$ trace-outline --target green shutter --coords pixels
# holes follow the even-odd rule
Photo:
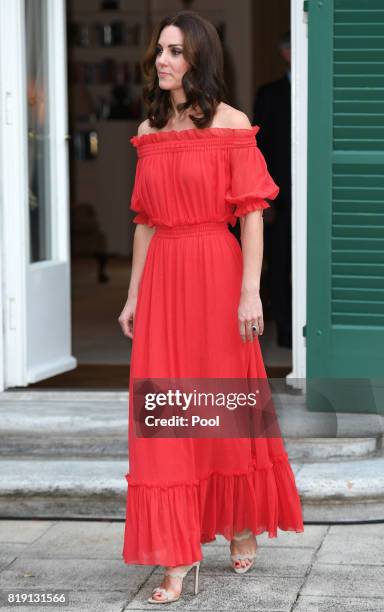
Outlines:
[[[308,7],[308,212],[307,324],[307,378],[355,378],[384,379],[384,0],[310,0]]]

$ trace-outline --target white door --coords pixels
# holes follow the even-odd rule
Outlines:
[[[3,332],[3,388],[27,385],[73,368],[78,364],[71,354],[70,248],[69,237],[69,215],[66,62],[66,21],[65,0],[0,0],[1,54],[0,78],[1,88],[1,176],[3,284],[2,297]]]

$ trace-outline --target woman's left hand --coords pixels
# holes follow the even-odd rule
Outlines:
[[[257,334],[262,336],[264,329],[263,310],[259,292],[258,290],[242,290],[238,311],[238,318],[239,332],[243,342],[250,341],[252,342],[255,334],[252,329],[252,325],[255,324],[257,328]]]

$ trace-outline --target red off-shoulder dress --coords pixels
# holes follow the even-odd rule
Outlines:
[[[123,558],[126,563],[172,566],[189,564],[202,558],[201,544],[212,541],[218,533],[230,540],[235,532],[248,528],[256,535],[266,531],[270,537],[277,537],[277,529],[300,532],[304,531],[301,505],[292,469],[281,437],[263,438],[148,438],[136,436],[133,418],[133,378],[267,378],[258,339],[244,343],[239,333],[237,316],[241,289],[243,261],[241,247],[227,225],[234,225],[237,217],[269,206],[265,199],[274,199],[280,190],[271,177],[255,137],[259,127],[254,125],[251,129],[213,128],[158,132],[132,137],[131,142],[137,150],[138,158],[131,207],[137,214],[132,221],[157,227],[149,245],[139,288],[134,324],[129,390],[129,466]]]

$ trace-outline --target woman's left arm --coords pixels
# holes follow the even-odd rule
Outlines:
[[[255,323],[261,336],[264,330],[263,311],[260,296],[260,280],[263,256],[263,210],[255,210],[240,218],[242,252],[243,256],[243,271],[240,300],[238,311],[239,332],[244,342],[248,340],[252,342],[254,337],[251,325]]]
[[[231,186],[226,198],[227,203],[235,206],[234,214],[240,218],[242,254],[243,258],[243,270],[240,299],[238,310],[238,320],[239,332],[243,342],[249,341],[253,342],[255,336],[251,325],[255,323],[259,335],[263,334],[264,330],[263,310],[260,295],[260,282],[263,254],[263,210],[270,207],[266,199],[274,199],[279,192],[279,188],[275,183],[269,173],[265,159],[257,146],[255,138],[259,126],[252,127],[247,116],[243,112],[237,111],[231,113],[229,127],[242,130],[243,141],[240,146],[235,146],[230,152]]]

